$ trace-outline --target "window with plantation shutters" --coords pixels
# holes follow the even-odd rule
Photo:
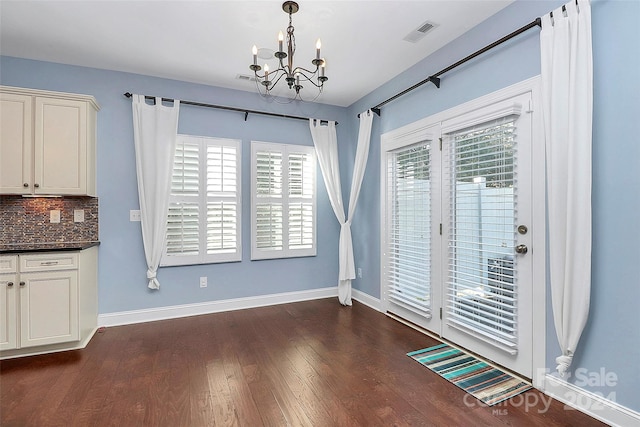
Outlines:
[[[449,184],[447,189],[451,206],[449,220],[449,240],[447,300],[447,323],[451,326],[470,331],[503,349],[515,354],[517,350],[518,316],[517,310],[518,286],[515,270],[515,258],[517,207],[516,193],[517,179],[515,171],[517,160],[516,116],[509,116],[447,134],[449,148],[446,169]]]
[[[424,141],[415,145],[403,148],[391,153],[387,166],[387,192],[390,196],[389,213],[390,224],[387,246],[388,279],[387,298],[396,304],[421,313],[426,316],[431,316],[431,296],[430,285],[431,263],[431,216],[430,145]]]
[[[176,147],[167,225],[166,243],[161,265],[182,265],[237,261],[241,260],[240,215],[241,190],[240,181],[240,141],[227,139],[179,135]]]
[[[252,142],[252,246],[251,255],[252,259],[265,259],[310,256],[316,255],[316,198],[315,194],[316,176],[316,159],[313,147],[259,142]]]

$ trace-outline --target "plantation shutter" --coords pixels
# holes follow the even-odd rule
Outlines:
[[[257,185],[256,198],[256,229],[255,238],[258,249],[265,250],[283,250],[283,200],[282,196],[283,180],[282,153],[277,151],[257,151],[256,156],[256,170],[255,181]]]
[[[240,141],[180,135],[177,143],[171,189],[166,246],[162,264],[169,265],[196,264],[200,263],[236,261],[241,259],[240,223],[240,158],[239,153]]]
[[[312,248],[314,240],[314,217],[313,200],[314,184],[313,179],[315,172],[315,162],[313,162],[313,156],[303,153],[292,153],[288,155],[289,173],[289,233],[288,240],[290,249],[307,249]]]
[[[252,250],[252,259],[278,258],[315,255],[315,177],[316,163],[315,154],[312,147],[257,142],[252,142],[253,181],[254,185],[252,212],[253,223]]]
[[[391,302],[430,317],[431,313],[431,216],[430,145],[423,142],[392,153],[388,165],[388,192],[391,196],[390,211],[391,222],[387,247],[388,265],[388,297]]]
[[[238,160],[237,150],[235,146],[223,145],[207,145],[207,225],[206,250],[207,254],[235,253],[238,245],[238,214],[236,197],[238,192],[238,172],[237,168]]]
[[[182,138],[178,138],[174,160],[174,165],[172,177],[165,252],[169,255],[199,255],[199,191],[200,185],[199,144],[186,142]]]
[[[514,191],[517,184],[517,142],[516,115],[487,122],[447,134],[448,152],[447,170],[449,199],[452,207],[450,211],[447,298],[447,323],[451,326],[477,335],[487,342],[513,354],[517,353],[517,311],[518,283],[514,274],[516,261],[513,256],[516,239],[517,202]]]

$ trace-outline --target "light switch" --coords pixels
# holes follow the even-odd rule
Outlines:
[[[82,209],[74,209],[74,222],[84,222],[84,210]]]
[[[50,213],[50,223],[60,223],[61,218],[61,214],[60,210],[51,210]]]

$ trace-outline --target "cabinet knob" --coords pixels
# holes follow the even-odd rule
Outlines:
[[[15,284],[12,282],[8,282],[7,285],[9,287],[11,287]]]
[[[39,188],[39,184],[37,183],[35,183],[34,186],[35,188]]]
[[[24,184],[23,182],[23,187],[28,188],[29,186],[29,184],[25,182]]]
[[[25,286],[25,282],[24,281],[20,281],[22,282],[19,282],[20,287],[21,286]]]

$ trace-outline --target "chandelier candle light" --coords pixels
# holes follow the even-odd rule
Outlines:
[[[270,71],[266,63],[264,67],[264,72],[261,76],[258,72],[262,70],[261,66],[257,64],[257,56],[258,50],[255,44],[252,49],[253,59],[253,63],[249,68],[254,71],[256,81],[261,83],[265,87],[266,91],[263,95],[268,95],[274,86],[275,87],[282,78],[287,82],[289,89],[294,89],[296,94],[295,97],[300,97],[300,91],[303,87],[300,82],[308,82],[314,85],[322,93],[323,85],[328,79],[325,75],[325,71],[326,61],[320,56],[321,43],[319,38],[316,44],[316,57],[311,62],[315,67],[314,71],[299,67],[294,67],[293,63],[296,46],[294,32],[294,28],[292,24],[292,14],[296,13],[299,9],[298,3],[292,1],[285,1],[282,6],[283,11],[289,15],[289,24],[286,35],[287,51],[284,51],[284,36],[281,30],[278,35],[278,51],[273,54],[279,61],[279,66],[276,70]],[[287,58],[286,64],[283,60]]]

